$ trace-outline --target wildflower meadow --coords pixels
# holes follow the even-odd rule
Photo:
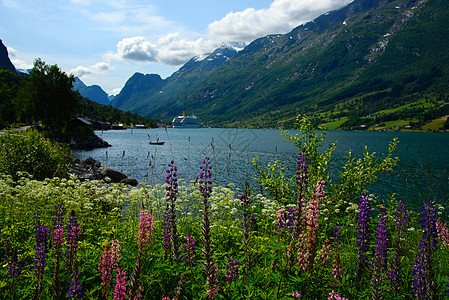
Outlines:
[[[278,162],[262,167],[255,158],[253,164],[258,172],[256,180],[261,189],[254,190],[248,185],[240,190],[234,185],[218,186],[213,183],[214,167],[207,156],[198,168],[198,181],[186,182],[177,176],[176,158],[167,163],[165,184],[142,184],[136,188],[102,181],[81,181],[74,177],[56,177],[37,180],[27,173],[0,174],[0,298],[7,299],[310,299],[449,299],[449,236],[445,208],[438,199],[425,199],[419,209],[411,209],[406,199],[399,199],[393,195],[370,195],[369,186],[380,174],[393,172],[398,159],[393,155],[397,140],[393,140],[383,156],[366,151],[361,159],[348,156],[336,179],[330,175],[328,166],[332,159],[333,144],[323,151],[322,147],[326,132],[316,132],[307,118],[298,120],[298,134],[284,136],[299,148],[295,177],[287,178],[282,171],[287,167]]]

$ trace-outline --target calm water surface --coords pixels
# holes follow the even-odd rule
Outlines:
[[[281,136],[279,130],[255,129],[210,129],[206,128],[194,129],[170,129],[142,129],[95,132],[113,146],[108,148],[85,151],[74,151],[74,155],[83,160],[90,156],[115,169],[123,172],[130,177],[152,184],[164,182],[167,165],[173,159],[178,168],[178,176],[189,181],[194,180],[199,176],[201,164],[206,156],[210,157],[214,170],[214,182],[224,186],[230,182],[243,189],[245,180],[252,182],[255,170],[250,162],[257,156],[262,166],[277,160],[285,164],[288,168],[285,172],[293,176],[299,150]],[[438,202],[445,204],[449,201],[449,169],[449,135],[438,133],[371,132],[351,132],[329,131],[326,136],[326,149],[330,142],[337,142],[337,147],[334,153],[331,171],[334,180],[339,180],[336,176],[345,161],[345,157],[351,148],[353,157],[360,157],[365,146],[379,155],[387,152],[389,142],[398,137],[400,141],[396,155],[401,159],[394,174],[381,177],[379,183],[370,186],[370,191],[385,198],[394,193],[418,203],[430,197],[435,197]],[[150,145],[149,141],[164,141],[165,145]]]

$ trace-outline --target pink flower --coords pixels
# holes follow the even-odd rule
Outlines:
[[[116,275],[116,282],[113,299],[116,300],[122,300],[126,299],[126,272],[122,272],[120,268],[118,268],[118,271]]]
[[[339,294],[334,292],[334,290],[333,290],[329,293],[328,300],[349,300],[345,298],[340,296]]]
[[[301,298],[301,294],[298,292],[293,292],[292,296],[295,298],[299,298],[297,299]]]
[[[153,239],[154,231],[154,217],[151,213],[150,215],[147,210],[141,210],[140,213],[139,231],[138,234],[139,234],[138,239],[139,248],[141,249],[145,246],[149,246],[151,243]]]
[[[99,263],[98,269],[101,273],[101,277],[104,295],[106,295],[111,281],[113,272],[118,268],[118,264],[120,259],[120,246],[118,240],[111,240],[111,246],[107,245],[106,244],[105,249]]]

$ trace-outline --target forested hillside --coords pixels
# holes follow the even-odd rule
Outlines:
[[[446,2],[442,0],[417,1],[413,0],[366,1],[356,0],[345,8],[322,15],[313,21],[295,28],[287,34],[263,37],[254,41],[244,49],[210,68],[204,67],[209,60],[195,61],[194,67],[185,67],[192,65],[192,61],[170,77],[156,85],[140,89],[133,94],[119,95],[120,103],[115,103],[116,107],[128,107],[133,112],[149,116],[169,119],[183,110],[194,113],[211,125],[249,127],[288,127],[300,112],[314,116],[316,124],[327,123],[330,128],[368,128],[377,124],[380,130],[393,126],[411,126],[417,129],[425,129],[432,121],[439,120],[430,130],[443,128],[448,114],[442,103],[448,102],[449,84],[449,9]],[[133,86],[137,86],[138,82],[133,81]]]

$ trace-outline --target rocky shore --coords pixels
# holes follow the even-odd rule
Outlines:
[[[77,158],[74,159],[70,166],[69,170],[69,174],[77,176],[81,180],[101,180],[109,177],[111,183],[121,183],[133,186],[136,186],[138,183],[136,179],[132,178],[128,178],[128,176],[118,171],[112,169],[106,166],[102,166],[100,161],[94,159],[90,157],[82,161]]]

